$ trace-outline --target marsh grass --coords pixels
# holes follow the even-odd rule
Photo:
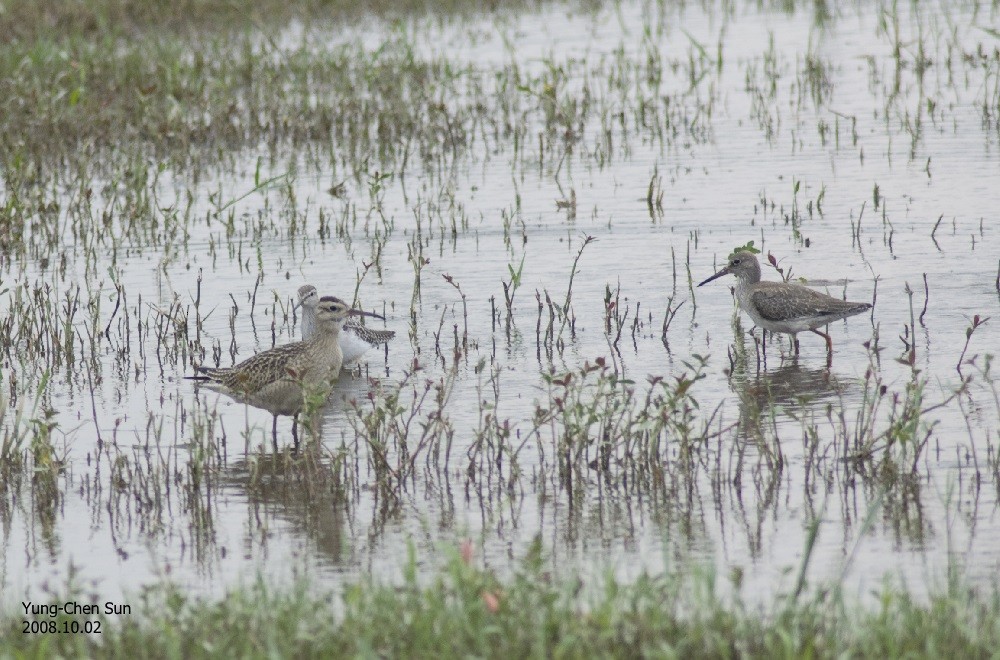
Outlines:
[[[27,656],[52,654],[95,657],[217,657],[221,653],[243,657],[363,656],[414,657],[608,657],[662,655],[685,657],[902,657],[932,652],[963,657],[989,656],[1000,641],[1000,596],[995,586],[970,587],[958,576],[931,588],[927,599],[915,599],[909,592],[888,582],[875,589],[867,600],[845,594],[839,585],[819,585],[798,590],[794,599],[779,597],[763,603],[744,600],[736,578],[728,586],[709,569],[641,576],[625,584],[611,575],[593,578],[552,578],[536,542],[506,578],[480,566],[470,541],[447,551],[429,579],[418,579],[417,556],[411,551],[400,584],[391,585],[371,577],[346,586],[338,595],[325,595],[302,584],[279,590],[262,581],[234,590],[219,600],[194,598],[167,584],[146,591],[133,604],[131,614],[54,618],[55,623],[100,619],[102,634],[21,635],[23,613],[8,612],[0,629],[8,649]],[[53,594],[51,602],[90,601],[80,588],[69,585],[65,594]]]
[[[458,373],[456,363],[439,379],[423,377],[421,365],[415,359],[412,366],[398,383],[375,382],[367,402],[351,400],[348,420],[354,431],[354,443],[347,449],[356,456],[366,458],[365,478],[356,480],[374,484],[383,512],[396,507],[406,491],[413,488],[422,465],[426,474],[441,476],[448,468],[455,431],[447,409]]]

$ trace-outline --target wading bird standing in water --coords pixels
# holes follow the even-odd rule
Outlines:
[[[796,356],[800,350],[796,333],[808,330],[824,338],[827,345],[827,366],[832,365],[832,338],[827,334],[817,329],[834,321],[865,312],[873,306],[868,303],[844,301],[800,285],[783,282],[762,281],[760,265],[753,252],[742,250],[734,253],[724,268],[700,283],[698,287],[730,273],[737,277],[736,296],[740,308],[750,316],[756,325],[770,332],[792,334]]]
[[[382,319],[380,315],[353,309],[337,297],[325,296],[316,301],[313,331],[308,339],[276,347],[259,353],[232,367],[197,367],[199,375],[190,378],[202,382],[204,387],[227,395],[240,402],[269,411],[273,415],[272,436],[274,447],[277,452],[277,416],[288,415],[293,417],[293,437],[296,449],[299,444],[297,429],[298,417],[308,399],[315,396],[324,402],[343,365],[343,354],[340,344],[340,339],[345,322],[352,316],[370,316]]]

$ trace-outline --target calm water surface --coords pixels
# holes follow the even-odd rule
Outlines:
[[[165,577],[198,592],[217,594],[262,572],[278,582],[305,575],[324,588],[365,572],[397,579],[411,544],[425,568],[462,537],[475,539],[489,565],[504,573],[538,534],[557,571],[630,575],[693,558],[728,575],[741,571],[748,593],[771,594],[792,587],[811,521],[822,521],[809,575],[865,591],[890,574],[917,589],[941,577],[954,558],[975,578],[992,577],[1000,564],[995,447],[1000,439],[996,376],[981,373],[988,355],[1000,348],[998,145],[996,39],[977,27],[997,18],[987,10],[902,7],[899,22],[904,64],[896,66],[891,30],[879,31],[879,5],[848,9],[818,24],[812,13],[688,8],[680,11],[626,2],[594,13],[562,8],[462,21],[420,21],[394,28],[375,22],[347,36],[293,28],[279,41],[290,49],[356,41],[369,51],[403,34],[417,57],[445,59],[487,85],[514,66],[527,81],[561,66],[565,96],[587,95],[624,117],[610,137],[592,120],[562,162],[537,158],[537,147],[485,144],[451,172],[425,171],[415,158],[405,176],[386,180],[381,204],[393,228],[377,235],[368,185],[348,176],[336,161],[320,165],[294,153],[264,163],[267,177],[295,170],[289,185],[255,193],[236,203],[237,239],[291,207],[290,190],[306,229],[292,239],[278,230],[230,250],[221,220],[192,225],[183,250],[134,250],[115,257],[132,315],[193,303],[200,285],[203,345],[218,345],[222,365],[293,338],[299,328],[280,312],[303,282],[349,299],[381,239],[380,269],[370,268],[357,290],[362,306],[382,311],[398,336],[386,354],[373,350],[363,371],[342,378],[322,419],[325,448],[355,447],[347,400],[367,401],[372,378],[398,383],[417,358],[432,381],[451,369],[450,352],[465,323],[457,282],[466,298],[469,350],[458,362],[447,412],[455,431],[450,468],[437,474],[419,471],[394,515],[384,516],[373,490],[359,482],[348,503],[276,476],[248,487],[257,471],[278,462],[270,453],[270,415],[192,387],[190,357],[156,356],[156,335],[143,334],[125,373],[114,373],[112,349],[92,401],[86,377],[54,377],[49,390],[70,462],[59,482],[64,494],[53,520],[40,520],[23,498],[6,512],[0,569],[9,601],[36,595],[72,575],[109,599]],[[559,488],[530,444],[520,456],[522,478],[506,498],[469,488],[466,457],[493,367],[502,393],[496,415],[527,434],[536,403],[547,395],[540,373],[570,371],[603,356],[642,389],[650,376],[679,376],[696,355],[705,357],[704,377],[692,390],[706,419],[716,408],[718,437],[684,502],[610,488],[595,476],[582,499],[574,502]],[[873,313],[831,325],[836,355],[828,371],[822,339],[803,334],[801,356],[793,360],[787,340],[768,342],[759,368],[753,338],[744,340],[750,366],[731,375],[728,354],[737,344],[730,279],[691,288],[721,266],[730,250],[751,240],[797,278],[837,296],[876,303]],[[946,400],[962,381],[956,368],[973,316],[994,317],[974,333],[968,351],[969,391],[924,417],[919,434],[931,433],[909,486],[880,489],[834,460],[835,446],[863,409],[866,370],[875,369],[890,392],[903,392],[915,369],[900,362],[914,346],[919,379],[927,378],[924,408]],[[189,442],[196,420],[215,415],[225,445],[210,487],[190,502],[175,483],[160,514],[112,495],[111,465],[116,455],[172,473],[190,461]],[[614,90],[614,63],[645,61],[654,52],[662,59],[659,109],[677,113],[677,138],[657,141],[635,123],[632,108],[651,88],[636,81]],[[211,214],[213,194],[235,199],[251,188],[260,153],[241,154],[236,167],[197,184],[168,171],[157,184],[163,205],[194,193],[196,218]],[[585,235],[597,238],[582,251],[572,293],[576,335],[550,357],[538,349],[536,292],[561,303]],[[616,347],[605,331],[605,292],[619,289],[618,305],[629,314]],[[502,283],[524,258],[508,335]],[[319,214],[337,218],[357,212],[343,235],[320,239]],[[763,468],[761,442],[780,445],[785,464],[778,470]],[[425,259],[417,302],[410,248],[420,241]],[[930,64],[921,78],[914,67],[917,34],[923,34]],[[651,211],[646,200],[652,178],[662,189],[661,211]],[[15,281],[49,281],[42,270],[3,275]],[[146,449],[149,424],[161,428],[159,447]],[[808,439],[812,432],[829,459],[817,462]],[[93,463],[99,437],[117,447]],[[664,311],[682,303],[662,341]],[[811,84],[803,72],[819,68],[823,84]],[[346,183],[341,198],[325,192],[339,180]],[[978,45],[987,53],[981,64],[969,65]],[[290,422],[283,418],[278,429],[290,442]],[[261,276],[252,317],[248,299]],[[707,62],[692,81],[692,60]],[[556,204],[575,197],[575,213]],[[369,475],[360,449],[360,480]]]

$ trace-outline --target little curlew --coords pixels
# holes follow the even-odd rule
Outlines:
[[[858,314],[871,309],[871,304],[841,300],[800,285],[783,282],[761,281],[761,270],[756,255],[742,249],[731,256],[727,265],[716,273],[700,283],[699,287],[725,275],[732,274],[737,277],[736,295],[740,308],[749,315],[756,324],[767,331],[792,334],[796,355],[799,347],[796,336],[798,332],[807,330],[824,337],[827,347],[827,366],[832,365],[832,338],[827,334],[817,329],[834,321]]]
[[[353,309],[337,297],[325,296],[318,300],[315,309],[315,329],[309,339],[280,346],[261,352],[234,366],[221,368],[196,367],[200,375],[189,378],[203,382],[205,387],[224,394],[240,402],[269,411],[273,415],[272,434],[274,446],[277,451],[277,416],[282,415],[293,416],[293,438],[297,449],[299,442],[297,432],[298,418],[307,398],[316,395],[325,399],[338,376],[343,363],[343,355],[339,343],[342,328],[349,317],[364,315],[383,318],[376,314]]]
[[[393,339],[396,333],[391,330],[378,330],[362,325],[353,319],[349,319],[345,324],[339,336],[339,343],[343,356],[342,366],[349,366],[360,358],[366,352],[372,348],[384,344]],[[301,330],[303,340],[308,340],[315,331],[317,306],[320,299],[316,287],[310,284],[305,284],[298,289],[298,302],[297,307],[301,307],[303,311]]]

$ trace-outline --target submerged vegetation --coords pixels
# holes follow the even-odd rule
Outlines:
[[[148,590],[138,617],[109,621],[105,636],[22,637],[9,617],[6,636],[21,652],[95,655],[318,654],[596,655],[825,655],[982,654],[996,649],[998,593],[971,592],[952,574],[940,590],[884,584],[862,608],[844,593],[842,558],[870,585],[898,563],[909,578],[928,549],[967,556],[973,584],[987,563],[974,549],[1000,493],[1000,384],[993,364],[999,335],[992,280],[998,236],[979,182],[957,163],[994,171],[1000,136],[1000,70],[995,3],[745,3],[526,3],[486,9],[464,3],[390,3],[358,14],[351,3],[85,1],[74,3],[11,3],[0,12],[0,81],[0,524],[4,532],[0,580],[33,597],[43,565],[74,567],[72,520],[88,520],[86,541],[140,575],[123,590],[175,571],[228,596],[216,602],[161,584]],[[304,281],[387,317],[401,339],[341,380],[306,446],[271,449],[269,415],[196,394],[182,378],[202,364],[227,366],[298,335],[292,293]],[[869,296],[876,309],[839,333],[833,368],[749,329],[723,293],[700,301],[693,286],[744,240],[785,282],[803,279],[837,297]],[[336,597],[273,587],[266,572],[279,565],[333,582],[353,576]],[[440,569],[414,558],[471,531],[480,535],[488,571],[474,566],[465,548]],[[586,43],[556,48],[544,30],[526,44],[521,13]],[[866,36],[847,59],[827,42],[857,25]],[[571,577],[606,561],[624,576],[584,582]],[[264,573],[257,587],[231,589],[233,574]],[[838,530],[829,546],[815,546],[820,521]],[[870,567],[854,558],[865,541],[877,546]],[[786,594],[789,563],[802,571]],[[805,561],[789,561],[792,546],[805,548]]]

